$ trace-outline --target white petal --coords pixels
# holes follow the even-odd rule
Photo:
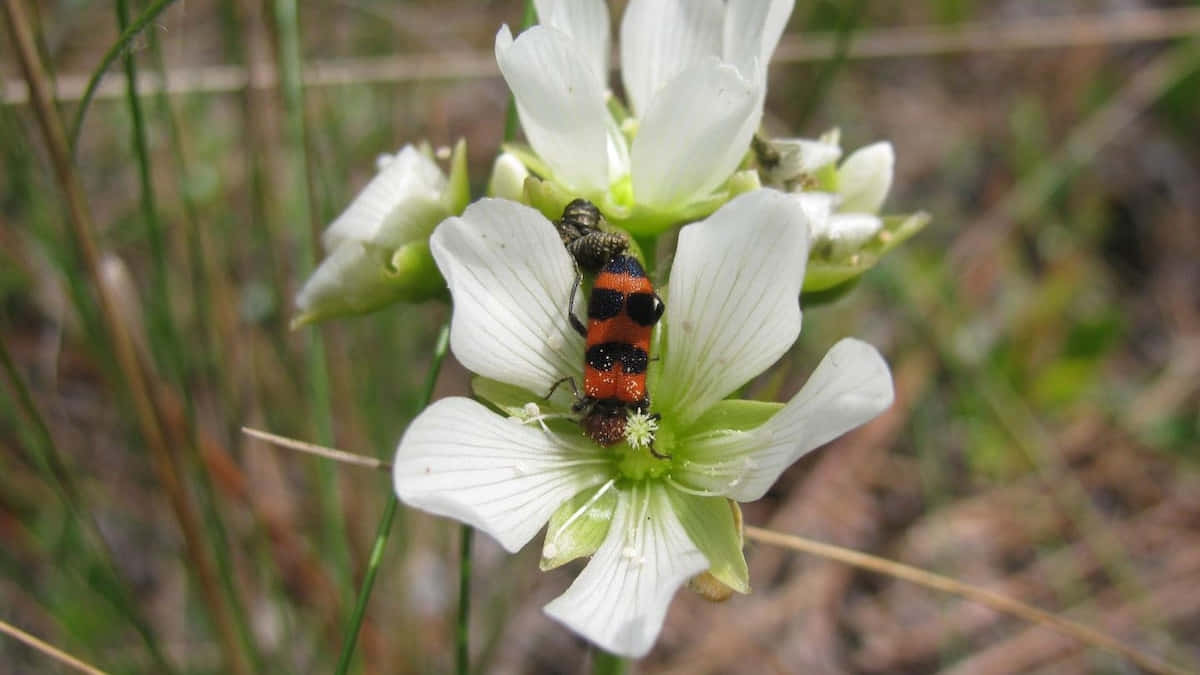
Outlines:
[[[554,173],[555,178],[571,188],[589,194],[606,191],[608,186],[607,150],[609,119],[602,80],[564,32],[545,26],[534,26],[520,35],[515,42],[505,25],[496,36],[495,50],[499,67],[514,96],[524,132],[533,148]]]
[[[765,79],[766,69],[793,9],[794,0],[731,0],[726,8],[723,36],[723,58],[738,67],[744,76],[761,80]]]
[[[454,300],[450,345],[459,361],[472,372],[539,394],[547,393],[554,383],[568,375],[581,382],[584,340],[570,328],[567,312],[575,276],[573,264],[553,226],[537,210],[505,200],[483,199],[469,206],[460,217],[447,219],[436,229],[430,241],[431,252],[448,285]]]
[[[710,563],[691,541],[670,506],[664,487],[658,482],[636,484],[620,493],[617,508],[606,539],[587,566],[566,592],[544,607],[548,614],[605,650],[621,656],[639,658],[650,650],[658,636],[669,604],[678,587],[688,578],[706,569]]]
[[[610,21],[608,9],[603,0],[536,0],[535,5],[538,15],[538,24],[551,26],[561,31],[570,37],[589,65],[593,73],[599,77],[598,85],[602,90],[606,88],[609,67]]]
[[[763,425],[750,431],[713,435],[705,438],[681,441],[688,444],[687,471],[678,478],[691,487],[709,490],[738,501],[758,500],[776,480],[780,473],[803,455],[877,416],[891,405],[894,396],[891,376],[886,363],[875,348],[859,340],[848,338],[838,342],[826,355],[805,385],[784,407]]]
[[[530,174],[528,170],[516,155],[506,152],[501,152],[497,157],[493,165],[492,172],[488,185],[487,196],[517,201],[522,201],[524,197],[524,181]]]
[[[760,91],[734,68],[713,57],[681,73],[658,92],[641,122],[631,153],[634,194],[638,203],[666,209],[705,197],[730,176],[744,157],[761,116]]]
[[[842,198],[838,211],[877,214],[891,186],[894,166],[894,152],[890,142],[879,142],[861,148],[850,155],[841,165],[838,172],[838,191]]]
[[[345,307],[349,312],[360,308],[366,310],[371,304],[371,292],[378,289],[386,268],[386,262],[390,250],[377,247],[357,241],[350,240],[340,243],[316,268],[296,296],[295,305],[303,312],[317,310],[327,306]]]
[[[655,400],[659,408],[688,423],[770,365],[788,350],[799,334],[801,321],[799,298],[808,252],[808,225],[800,203],[786,194],[764,188],[733,199],[704,221],[681,229],[666,304],[667,347]]]
[[[779,182],[795,179],[803,175],[812,173],[837,161],[842,156],[841,148],[836,144],[817,140],[801,138],[791,138],[787,139],[774,139],[769,142],[770,147],[778,153],[779,159],[777,166],[768,169],[768,173],[772,180]]]
[[[622,77],[631,107],[637,117],[643,117],[659,90],[683,71],[707,58],[721,56],[721,32],[723,9],[720,0],[631,0],[623,16],[620,34]]]
[[[397,247],[418,237],[423,237],[445,214],[429,223],[425,215],[432,207],[440,204],[440,196],[446,185],[446,178],[440,169],[432,160],[409,144],[385,163],[377,162],[382,169],[362,190],[339,217],[327,228],[322,237],[324,248],[330,252],[345,240],[353,240],[385,246]],[[414,217],[412,211],[418,211],[420,217]]]
[[[510,553],[519,550],[539,531],[558,507],[580,491],[603,482],[610,476],[610,462],[596,445],[545,432],[535,425],[523,425],[512,418],[504,418],[470,399],[455,397],[439,400],[422,412],[412,423],[398,446],[393,472],[395,492],[404,503],[438,515],[454,518],[489,533]]]
[[[842,257],[858,250],[882,228],[883,220],[877,216],[865,213],[841,213],[832,215],[828,221],[828,227],[825,237],[832,245],[831,253],[833,257]]]
[[[826,239],[829,233],[830,221],[836,196],[829,193],[819,192],[800,192],[798,193],[791,193],[792,197],[799,202],[804,211],[809,223],[810,241],[814,243],[818,240]]]

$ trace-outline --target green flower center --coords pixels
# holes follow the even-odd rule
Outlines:
[[[626,437],[631,441],[615,446],[617,455],[616,470],[622,477],[636,481],[661,478],[670,473],[674,466],[675,433],[672,427],[663,420],[653,420],[651,429],[639,428],[646,423],[646,416],[632,415]],[[644,442],[646,430],[650,433],[649,442]]]

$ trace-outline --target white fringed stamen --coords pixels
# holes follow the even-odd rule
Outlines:
[[[552,541],[557,539],[562,533],[596,503],[615,483],[615,479],[609,479],[587,502],[573,513],[555,532],[551,538]]]

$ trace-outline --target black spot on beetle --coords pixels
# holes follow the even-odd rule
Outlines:
[[[604,342],[589,347],[586,353],[586,362],[588,366],[603,372],[611,371],[617,362],[621,363],[623,372],[627,374],[639,374],[645,372],[648,366],[648,354],[643,350],[626,343],[616,342]]]
[[[605,288],[594,288],[589,302],[588,313],[588,318],[602,320],[617,316],[622,310],[625,299],[624,294],[616,290]]]
[[[644,326],[650,326],[655,324],[663,314],[664,306],[653,293],[631,293],[626,300],[626,310],[631,319],[638,324]]]

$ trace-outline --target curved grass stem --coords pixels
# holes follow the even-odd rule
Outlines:
[[[125,51],[131,40],[175,0],[157,0],[143,11],[134,21],[124,28],[116,41],[103,56],[100,63],[91,76],[75,113],[71,127],[69,147],[72,157],[77,146],[84,120],[92,99],[101,80],[113,61]]]
[[[341,653],[335,673],[343,675],[347,672],[351,663],[358,636],[382,557],[398,507],[398,499],[393,491],[389,491],[387,502],[379,523],[363,580],[352,615],[346,629]],[[442,325],[436,341],[431,365],[426,379],[425,386],[418,404],[418,409],[424,409],[430,401],[439,374],[449,346],[449,320]]]

